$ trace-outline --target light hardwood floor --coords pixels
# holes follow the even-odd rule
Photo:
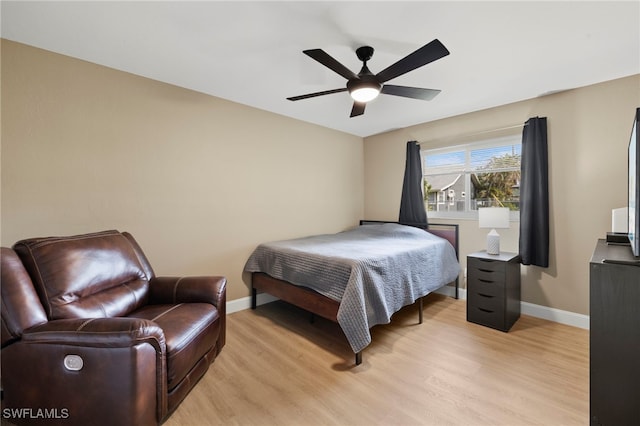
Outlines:
[[[391,323],[372,328],[373,343],[363,351],[363,363],[355,367],[352,353],[338,325],[321,318],[310,324],[308,313],[282,302],[276,302],[228,315],[227,344],[208,372],[164,425],[168,426],[209,425],[587,425],[589,421],[589,331],[522,315],[509,334],[466,322],[466,301],[433,294],[424,298],[424,324],[418,324],[417,305],[406,307],[394,316]]]

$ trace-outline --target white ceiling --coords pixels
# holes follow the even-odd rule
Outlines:
[[[623,2],[603,1],[498,1],[433,1],[279,2],[217,1],[63,2],[1,1],[1,37],[49,50],[363,137],[395,129],[604,81],[640,73],[640,0]],[[443,90],[432,102],[382,95],[368,105],[364,115],[350,119],[351,101],[347,92],[293,102],[285,97],[344,87],[346,80],[305,55],[302,50],[320,47],[357,74],[361,65],[354,52],[358,46],[371,45],[377,50],[368,65],[374,74],[437,37],[452,54],[388,82],[394,84]]]

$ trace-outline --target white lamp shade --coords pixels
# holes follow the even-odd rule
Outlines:
[[[493,207],[489,208],[478,208],[479,218],[479,228],[489,228],[494,229],[505,228],[509,228],[509,214],[510,210],[508,208],[497,207]]]

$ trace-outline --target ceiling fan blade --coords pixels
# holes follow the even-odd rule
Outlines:
[[[377,80],[381,83],[385,82],[411,71],[443,57],[450,53],[442,43],[437,39],[434,40],[383,70],[376,75]]]
[[[350,116],[350,118],[364,114],[366,103],[362,102],[354,102]]]
[[[382,88],[381,93],[385,94],[398,96],[428,101],[432,99],[441,92],[441,90],[433,89],[429,89],[392,85],[384,85]]]
[[[321,49],[311,49],[309,50],[304,50],[303,53],[312,58],[342,76],[347,80],[357,78],[357,75]]]
[[[318,92],[302,95],[291,97],[286,98],[291,101],[296,101],[304,99],[331,94],[336,93],[347,91],[347,90],[346,86],[345,88],[335,89],[324,91]]]

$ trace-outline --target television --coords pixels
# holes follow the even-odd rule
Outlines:
[[[640,108],[636,108],[628,151],[628,238],[630,242],[632,252],[635,257],[640,257]]]

